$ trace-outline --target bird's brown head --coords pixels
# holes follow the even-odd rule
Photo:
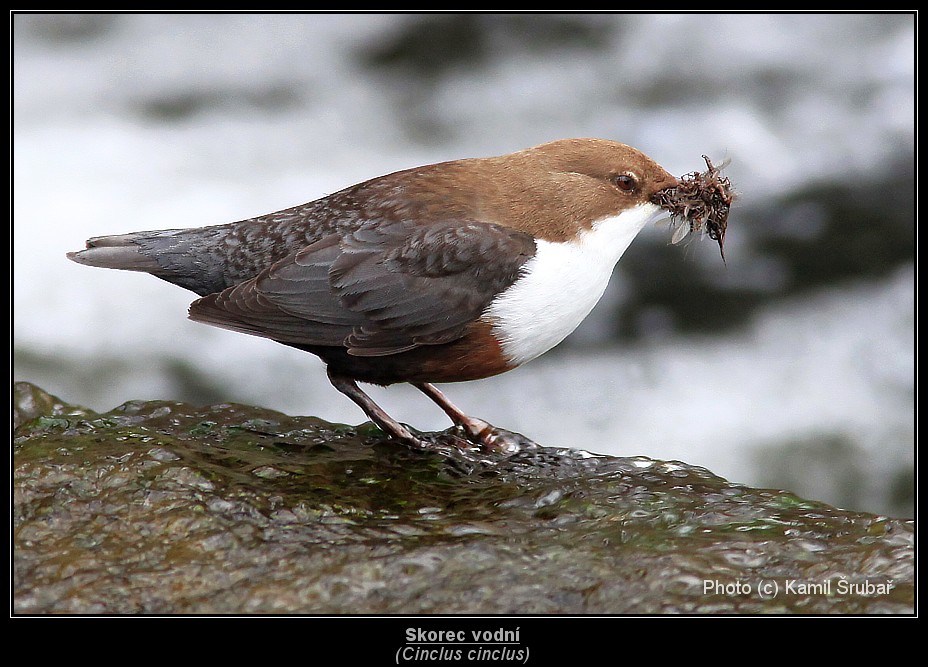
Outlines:
[[[513,226],[520,225],[540,238],[564,241],[596,222],[637,206],[657,205],[678,225],[673,241],[678,242],[690,232],[703,231],[718,243],[724,261],[724,242],[729,212],[734,196],[729,179],[705,155],[707,170],[687,174],[680,178],[674,177],[647,155],[628,145],[603,139],[565,139],[551,142],[509,155],[481,161],[493,168],[497,186],[497,201],[509,201],[507,216]]]
[[[645,154],[634,148],[617,142],[599,139],[566,139],[552,142],[500,157],[469,161],[486,184],[487,195],[482,205],[499,212],[495,215],[509,225],[530,232],[538,238],[554,241],[565,241],[592,227],[593,223],[638,206],[650,206],[658,192],[678,186],[678,180]]]

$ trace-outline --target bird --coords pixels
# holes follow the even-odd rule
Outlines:
[[[365,181],[301,205],[228,224],[147,231],[90,238],[85,249],[66,254],[71,260],[89,266],[144,272],[198,294],[189,307],[190,320],[269,339],[316,355],[324,362],[330,383],[355,403],[388,436],[414,448],[428,449],[434,441],[390,416],[358,385],[410,383],[437,404],[458,428],[468,446],[501,451],[514,446],[504,431],[459,409],[434,385],[483,379],[517,368],[553,348],[574,331],[599,301],[621,256],[646,224],[671,214],[672,193],[683,183],[638,149],[607,139],[577,138],[556,140],[505,155],[452,160],[398,171]]]

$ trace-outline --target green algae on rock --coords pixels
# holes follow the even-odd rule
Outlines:
[[[754,489],[730,483],[699,467],[638,457],[618,458],[544,447],[510,455],[416,452],[387,440],[371,426],[351,427],[244,406],[224,404],[203,408],[172,402],[129,402],[103,415],[73,408],[33,387],[18,384],[15,394],[53,411],[31,410],[14,434],[14,613],[204,613],[441,614],[732,613],[912,613],[914,605],[914,528],[912,522],[838,509],[781,491]],[[761,586],[777,586],[777,595],[762,594]]]

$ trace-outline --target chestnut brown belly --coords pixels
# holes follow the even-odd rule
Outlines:
[[[424,346],[405,352],[382,356],[356,356],[348,354],[347,349],[342,347],[291,345],[296,348],[316,354],[334,371],[362,382],[384,385],[402,382],[426,382],[439,383],[475,380],[499,374],[515,367],[504,357],[500,344],[492,334],[491,325],[481,322],[472,324],[465,336],[450,343]]]

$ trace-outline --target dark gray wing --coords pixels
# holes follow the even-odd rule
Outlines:
[[[450,342],[463,335],[466,326],[479,317],[496,295],[518,280],[523,264],[535,254],[535,243],[530,235],[494,224],[452,221],[422,226],[406,221],[362,225],[344,236],[330,235],[287,257],[250,280],[194,302],[189,309],[191,319],[292,344],[347,347],[350,354],[361,356],[390,355],[420,346]]]

